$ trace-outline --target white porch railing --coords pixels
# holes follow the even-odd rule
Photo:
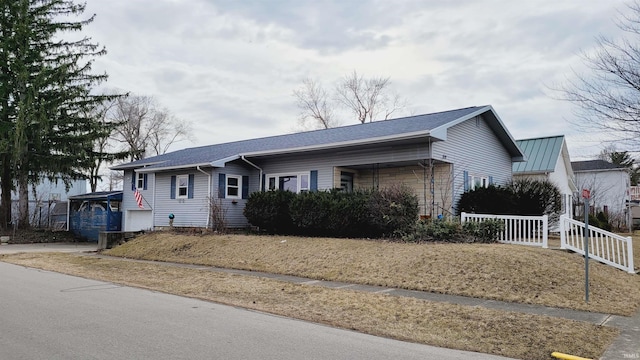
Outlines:
[[[633,259],[633,243],[631,237],[625,237],[594,227],[589,226],[589,257],[601,262],[631,273],[635,273]],[[561,248],[570,250],[583,255],[585,254],[584,245],[585,226],[584,222],[577,221],[570,218],[563,214],[560,219]]]
[[[535,246],[540,246],[544,248],[548,248],[548,215],[538,216],[499,215],[485,214],[471,214],[462,212],[461,215],[461,223],[469,221],[481,222],[488,219],[498,219],[503,221],[505,228],[503,232],[499,234],[498,240],[501,242],[515,244]]]

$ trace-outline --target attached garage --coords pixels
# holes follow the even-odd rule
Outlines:
[[[151,210],[135,209],[131,209],[126,211],[125,219],[124,223],[125,227],[125,231],[137,231],[148,230],[153,229],[153,218]]]

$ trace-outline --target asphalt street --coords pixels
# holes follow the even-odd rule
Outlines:
[[[0,262],[0,359],[249,359],[445,359],[504,359],[497,356],[446,349],[398,341],[213,303],[18,266]]]

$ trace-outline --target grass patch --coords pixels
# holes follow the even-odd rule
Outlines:
[[[616,329],[563,319],[509,312],[384,295],[288,283],[268,279],[165,266],[160,264],[138,263],[117,259],[103,259],[72,254],[31,254],[3,255],[0,260],[16,264],[191,297],[287,316],[386,337],[438,346],[493,354],[522,359],[550,359],[550,352],[557,351],[597,359],[618,333]],[[189,254],[201,245],[178,243],[175,251]],[[245,241],[238,237],[220,237],[220,241]],[[257,262],[252,253],[248,258]],[[272,239],[279,244],[282,239]]]
[[[640,277],[596,262],[590,262],[590,303],[584,303],[584,259],[577,254],[525,246],[498,244],[412,244],[365,240],[235,235],[219,235],[193,236],[162,232],[153,232],[104,253],[109,255],[140,259],[189,263],[301,276],[315,279],[358,283],[467,296],[497,300],[624,315],[633,315],[640,306]],[[634,252],[640,254],[640,242],[637,236]]]

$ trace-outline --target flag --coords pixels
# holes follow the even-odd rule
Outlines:
[[[143,198],[141,194],[137,188],[135,188],[134,195],[134,197],[136,201],[139,208],[144,209],[143,202]]]

